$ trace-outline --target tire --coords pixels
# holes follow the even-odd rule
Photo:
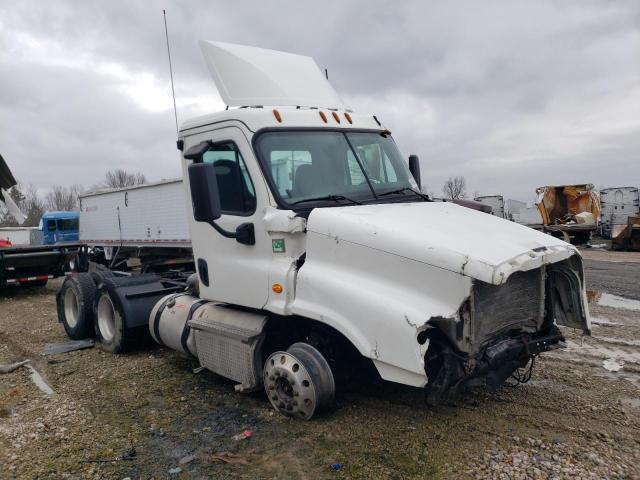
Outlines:
[[[131,350],[143,343],[149,335],[147,324],[141,327],[127,328],[123,314],[119,304],[109,292],[108,278],[106,282],[102,282],[98,287],[95,298],[94,307],[94,330],[101,349],[112,354],[120,354]]]
[[[93,336],[94,314],[94,303],[96,287],[90,275],[86,273],[81,273],[76,275],[68,276],[65,280],[61,288],[56,297],[58,319],[62,324],[69,338],[76,340],[88,338]]]
[[[100,284],[95,299],[94,318],[95,316],[94,326],[95,334],[100,346],[104,351],[115,354],[123,353],[126,349],[126,345],[124,341],[124,323],[122,315],[103,284]]]
[[[276,410],[285,415],[305,420],[311,419],[316,412],[328,408],[333,404],[335,392],[335,383],[333,374],[327,361],[317,349],[306,343],[299,342],[292,345],[286,352],[278,351],[269,356],[264,367],[264,384],[266,393],[272,405]]]

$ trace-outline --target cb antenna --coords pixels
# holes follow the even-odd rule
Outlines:
[[[170,51],[168,32],[167,25],[166,15],[166,11],[163,9],[164,24],[167,49],[169,65],[172,92],[174,111],[176,131],[177,136],[179,132],[178,123],[177,110],[176,105],[174,84],[172,66]]]

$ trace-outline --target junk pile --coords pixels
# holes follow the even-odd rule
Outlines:
[[[611,235],[613,248],[619,248],[627,250],[640,250],[640,216],[628,216],[626,225],[615,225],[613,226]]]
[[[597,229],[600,215],[600,197],[592,184],[581,184],[579,185],[547,186],[536,189],[538,196],[537,206],[542,218],[544,231],[563,238],[571,243],[578,244],[586,243],[590,240],[592,232]]]

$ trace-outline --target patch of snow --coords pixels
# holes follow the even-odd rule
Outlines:
[[[608,307],[625,309],[632,310],[636,310],[640,311],[640,300],[629,299],[615,295],[607,293],[603,293],[598,301],[599,305]]]

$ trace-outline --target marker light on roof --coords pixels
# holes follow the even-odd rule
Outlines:
[[[327,123],[327,118],[324,112],[322,111],[320,111],[319,114],[324,123]]]
[[[352,124],[353,122],[351,116],[350,117],[349,113],[345,112],[344,115],[347,120],[350,123],[348,124]]]
[[[332,112],[333,118],[337,121],[335,122],[340,123],[340,118],[337,113],[337,112],[333,111],[335,112]]]
[[[273,112],[274,116],[279,123],[283,122],[282,121],[281,115],[280,115],[279,111],[274,109]]]

